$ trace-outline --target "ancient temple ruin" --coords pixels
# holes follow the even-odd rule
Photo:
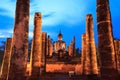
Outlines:
[[[6,44],[5,48],[3,61],[1,69],[1,73],[0,80],[7,80],[9,69],[11,56],[11,50],[12,38],[7,38]]]
[[[96,79],[98,76],[98,65],[96,49],[94,38],[93,23],[93,19],[91,14],[88,14],[86,17],[86,33],[82,35],[82,58],[81,56],[82,60],[81,59],[82,63],[81,61],[82,71],[82,75],[87,77],[86,78],[85,80],[88,80],[90,76],[91,80],[94,80],[94,75]]]
[[[96,53],[96,48],[94,38],[93,24],[93,19],[91,14],[88,14],[86,18],[86,57],[88,62],[86,62],[88,69],[87,75],[88,73],[88,75],[93,74],[98,74],[97,60]]]
[[[42,34],[41,30],[42,18],[41,13],[35,13],[34,20],[34,30],[33,43],[32,57],[32,69],[31,74],[32,80],[35,80],[40,79],[40,71],[41,69],[40,68],[42,63],[41,60],[42,55],[41,57],[42,53]]]
[[[114,47],[116,55],[115,54],[116,60],[116,66],[119,73],[120,75],[120,40],[118,39],[114,39]]]
[[[53,50],[53,48],[51,40],[50,35],[48,35],[47,40],[47,47],[46,45],[47,49],[46,56],[52,56]]]
[[[58,39],[57,41],[52,42],[50,35],[49,36],[47,32],[42,32],[42,13],[40,12],[35,12],[34,19],[34,28],[32,42],[31,46],[31,50],[32,51],[28,52],[28,45],[29,15],[30,1],[28,0],[17,0],[16,6],[15,21],[13,36],[12,38],[8,38],[6,44],[5,48],[3,61],[1,71],[0,80],[48,80],[50,77],[54,77],[51,79],[57,80],[58,78],[55,79],[56,75],[62,75],[61,80],[73,80],[71,79],[80,80],[100,80],[112,80],[119,80],[118,75],[120,75],[120,40],[116,39],[113,38],[112,28],[111,17],[109,6],[109,0],[97,0],[97,17],[98,39],[98,53],[96,46],[94,37],[93,20],[92,14],[88,14],[86,17],[86,31],[82,36],[82,56],[77,56],[76,43],[76,38],[77,37],[73,36],[72,40],[68,46],[67,48],[66,42],[63,39],[63,35],[61,31],[55,36],[59,38]],[[30,56],[27,55],[30,53]],[[29,58],[30,60],[27,59]]]
[[[76,52],[75,41],[75,36],[74,36],[69,46],[68,47],[68,52],[71,57],[72,57],[76,56]]]
[[[87,74],[86,68],[87,70],[86,61],[86,34],[83,34],[82,37],[82,55],[81,53],[82,57],[81,62],[82,70],[82,74],[85,75]]]
[[[47,33],[46,32],[42,32],[42,51],[41,64],[42,62],[41,67],[41,74],[47,73],[46,72],[46,58],[47,46]]]
[[[30,5],[29,7],[30,1],[28,0],[17,0],[16,6],[15,21],[13,36],[12,41],[12,48],[11,53],[12,57],[11,55],[10,66],[9,71],[8,80],[25,80],[26,74],[25,76],[26,72],[27,61],[28,49],[28,38],[29,22],[29,9]]]
[[[113,41],[113,34],[112,30],[111,15],[109,5],[109,0],[97,0],[97,20],[98,36],[98,49],[99,53],[100,67],[100,76],[101,80],[118,80],[118,70],[117,72],[116,68],[115,53]]]

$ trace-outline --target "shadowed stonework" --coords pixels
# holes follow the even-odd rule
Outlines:
[[[7,80],[9,68],[11,55],[11,47],[12,39],[11,38],[7,38],[6,46],[5,47],[4,56],[1,69],[1,76],[0,80]]]
[[[42,32],[42,53],[41,64],[42,62],[41,67],[41,74],[44,74],[46,71],[46,54],[47,50],[46,52],[47,48],[47,33],[46,32]]]
[[[114,39],[114,45],[116,56],[117,69],[120,75],[120,40]]]
[[[28,76],[31,76],[32,74],[32,63],[33,53],[32,55],[33,51],[33,39],[31,45],[31,46],[30,59],[30,66],[27,67],[30,67],[26,69],[30,69],[28,71]]]
[[[30,1],[28,0],[17,0],[16,6],[15,21],[14,30],[12,44],[12,51],[11,53],[12,57],[11,55],[10,66],[9,75],[8,80],[25,80],[25,76],[27,63],[28,47],[28,33],[29,27],[28,29],[29,21],[29,7]]]
[[[87,62],[86,62],[88,70],[86,74],[89,75],[94,74],[98,74],[97,60],[96,55],[96,50],[94,38],[93,24],[93,19],[91,14],[88,14],[86,17],[86,56],[87,60],[86,58]]]
[[[42,18],[41,13],[35,13],[34,20],[34,30],[33,43],[32,57],[32,69],[31,76],[32,80],[36,80],[40,79],[40,73],[41,61],[42,47],[42,32],[41,32]]]
[[[72,57],[76,56],[76,52],[75,41],[75,36],[74,36],[69,46],[68,47],[68,52],[71,57]]]
[[[46,56],[52,56],[53,48],[51,41],[51,39],[49,35],[48,34],[47,41],[47,46],[46,50],[47,48],[46,52]]]
[[[89,80],[87,79],[96,80],[98,76],[98,67],[97,63],[98,65],[97,61],[96,50],[94,38],[93,23],[93,19],[91,14],[88,14],[86,17],[86,33],[82,35],[82,61],[81,59],[82,63],[81,66],[82,64],[82,72],[83,78],[86,77],[84,80]]]
[[[82,67],[82,74],[85,75],[86,75],[86,70],[87,66],[85,66],[86,62],[86,34],[83,34],[82,37],[82,55],[81,53],[82,57],[82,61],[81,59],[82,63],[81,61]]]
[[[76,56],[76,46],[75,48],[76,44],[75,41],[76,39],[74,35],[73,40],[73,56]]]
[[[72,39],[67,49],[67,47],[66,43],[63,39],[63,35],[61,31],[58,34],[58,40],[56,41],[52,40],[48,34],[47,36],[47,32],[42,32],[42,16],[40,12],[36,12],[34,16],[34,29],[32,43],[30,41],[29,45],[31,45],[31,52],[29,51],[28,53],[28,45],[29,15],[30,0],[15,0],[17,1],[16,8],[15,22],[14,29],[13,38],[8,38],[6,44],[4,54],[0,77],[0,80],[100,80],[119,80],[118,74],[119,76],[120,74],[120,40],[115,39],[113,40],[111,17],[109,6],[109,0],[97,0],[97,17],[98,39],[98,49],[97,51],[97,46],[95,44],[94,38],[93,19],[92,14],[88,14],[86,17],[86,33],[82,35],[82,55],[80,50],[75,48],[76,44],[76,40],[75,35]],[[30,46],[29,49],[30,51]]]
[[[97,0],[97,20],[98,36],[98,49],[99,53],[100,65],[100,74],[101,80],[118,80],[118,72],[116,68],[115,55],[114,47],[113,42],[113,35],[112,31],[111,16],[109,6],[109,0]]]

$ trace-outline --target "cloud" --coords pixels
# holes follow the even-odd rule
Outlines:
[[[85,22],[85,17],[87,13],[87,12],[89,9],[93,9],[93,6],[96,4],[92,5],[94,4],[90,1],[86,1],[86,2],[83,0],[31,0],[30,7],[30,18],[29,27],[30,25],[29,32],[29,38],[32,38],[33,36],[34,22],[33,24],[34,18],[34,13],[37,12],[41,12],[42,14],[42,28],[44,32],[48,32],[46,33],[52,37],[50,38],[53,38],[57,40],[57,34],[59,33],[57,33],[60,27],[63,26],[62,30],[63,29],[65,29],[66,34],[66,35],[64,35],[64,37],[69,37],[67,36],[66,36],[69,32],[67,28],[71,27],[69,28],[80,27],[77,25]],[[8,16],[14,18],[15,10],[16,3],[15,0],[4,0],[3,3],[1,0],[0,3],[2,2],[2,4],[4,5],[0,5],[0,9],[3,9],[0,11],[0,15],[3,15]],[[82,29],[78,28],[81,30],[84,28],[82,27],[84,26],[80,26]],[[11,35],[9,35],[5,35],[5,36],[2,37],[9,36]],[[8,29],[5,33],[7,34]],[[87,6],[89,5],[91,4],[91,6]],[[7,4],[7,5],[4,4],[8,3]],[[73,28],[72,30],[74,30]]]
[[[54,32],[47,31],[47,35],[50,35],[51,38],[55,38],[56,37],[58,33]]]
[[[51,38],[55,38],[56,37],[58,33],[54,32],[56,31],[50,31],[44,30],[41,32],[47,32],[47,35],[50,35]],[[32,30],[30,31],[29,32],[29,38],[32,39],[33,37],[33,33],[34,35],[33,30]]]
[[[51,13],[43,15],[42,18],[46,18],[53,17],[55,13],[56,12],[51,12]]]
[[[71,0],[31,0],[30,6],[30,29],[34,29],[31,26],[35,26],[33,25],[34,13],[37,12],[42,12],[42,17],[43,17],[42,21],[42,25],[44,26],[48,26],[57,25],[64,22],[66,24],[71,24],[69,25],[73,24],[72,25],[80,23],[84,20],[85,14],[85,13],[87,9],[86,5],[87,5],[89,4],[86,4],[87,2],[86,3],[82,0],[73,0],[75,1]],[[14,18],[15,14],[15,12],[16,0],[3,0],[5,1],[0,1],[0,3],[3,5],[0,5],[0,15],[3,15],[8,16]],[[6,4],[8,5],[5,5]]]
[[[84,17],[83,19],[84,16],[83,16],[87,8],[85,3],[83,2],[85,1],[79,0],[74,0],[76,1],[70,0],[35,0],[33,1],[32,1],[30,10],[31,12],[30,26],[31,25],[33,25],[34,13],[37,12],[42,12],[43,17],[42,22],[43,22],[42,25],[44,26],[48,26],[57,25],[64,22],[66,24],[72,24],[81,23],[79,22],[83,21]]]
[[[63,28],[65,33],[64,36],[65,38],[66,36],[66,40],[68,40],[72,39],[67,37],[69,36],[67,35],[71,35],[69,37],[73,36],[72,35],[72,34],[76,34],[77,38],[84,32],[85,32],[85,20],[86,16],[88,13],[93,14],[95,28],[96,27],[97,29],[96,24],[96,0],[86,0],[88,1],[82,0],[30,0],[30,13],[29,30],[29,37],[32,38],[33,36],[34,22],[33,24],[34,18],[35,11],[36,12],[41,12],[42,14],[42,29],[43,31],[48,33],[52,38],[57,38],[56,35],[57,34],[59,33],[55,33],[62,27],[62,30]],[[1,30],[0,31],[0,37],[8,37],[12,35],[12,31],[14,31],[10,28],[14,28],[9,26],[11,25],[12,27],[14,24],[15,11],[16,5],[16,0],[0,0],[0,20],[1,18],[0,22],[1,26],[5,26],[4,30]],[[119,2],[118,0],[114,0],[114,1],[111,0],[110,3],[110,7],[112,15],[113,26],[115,37],[120,37],[118,36],[119,32],[119,20],[120,16],[119,7],[120,7]],[[0,27],[0,29],[3,29],[3,27]],[[13,18],[11,19],[7,20],[9,19],[7,18]],[[7,30],[5,30],[6,29],[7,27]],[[11,23],[13,24],[10,24]],[[9,31],[10,30],[10,33]],[[96,32],[97,34],[97,31]]]
[[[32,39],[33,37],[33,31],[30,31],[29,34],[29,38]]]
[[[16,2],[11,0],[6,0],[2,1],[2,0],[0,2],[0,15],[3,15],[8,16],[14,18],[15,12],[15,6]]]
[[[0,30],[0,38],[3,38],[12,37],[13,31],[12,29],[6,29],[8,30],[4,29],[6,30]]]

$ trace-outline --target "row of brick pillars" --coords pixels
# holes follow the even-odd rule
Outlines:
[[[3,66],[8,65],[10,65],[5,67],[8,69],[8,70],[7,80],[26,80],[26,69],[27,63],[28,45],[28,32],[29,26],[28,28],[29,20],[29,7],[30,1],[28,0],[17,0],[16,9],[15,23],[14,28],[14,32],[12,40],[11,49],[11,54],[8,58],[3,60]],[[97,19],[98,37],[98,45],[100,68],[100,79],[103,80],[119,80],[118,77],[118,70],[116,60],[117,62],[115,51],[114,49],[113,38],[112,28],[111,17],[109,6],[109,0],[97,0]],[[97,66],[96,53],[94,41],[94,37],[93,39],[94,34],[92,31],[93,22],[92,19],[91,15],[88,15],[87,18],[87,22],[88,27],[86,29],[86,33],[83,37],[83,45],[87,45],[82,47],[87,49],[84,50],[83,48],[82,52],[83,56],[83,60],[87,60],[82,62],[84,67],[83,68],[85,71],[82,72],[87,75],[92,74],[98,74]],[[43,54],[42,56],[42,41],[41,22],[41,15],[40,13],[36,13],[35,16],[35,26],[33,42],[32,57],[32,64],[31,78],[34,80],[38,80],[40,77],[43,66],[44,67],[45,67],[43,62],[42,64],[42,60],[45,61],[44,58],[45,55]],[[2,69],[2,76],[7,73],[4,73],[4,66]],[[4,54],[4,58],[5,57],[7,56],[5,55],[10,53],[8,52]],[[7,46],[6,49],[7,51]]]

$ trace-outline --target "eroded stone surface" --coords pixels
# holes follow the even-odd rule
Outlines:
[[[86,57],[87,63],[86,61],[87,67],[88,69],[86,74],[88,75],[93,74],[98,74],[98,70],[97,61],[96,50],[94,38],[93,24],[93,18],[91,14],[88,14],[86,17]]]
[[[53,45],[52,45],[50,36],[48,34],[47,43],[47,49],[46,56],[52,56],[53,50]]]
[[[41,30],[42,24],[42,18],[41,13],[35,13],[34,20],[34,30],[33,43],[32,57],[32,69],[31,76],[32,80],[36,80],[40,79],[40,73],[41,61],[42,47],[42,34]]]
[[[82,57],[81,59],[82,63],[81,61],[82,69],[82,74],[84,74],[85,76],[86,72],[86,67],[88,66],[85,66],[86,62],[86,34],[83,34],[82,37],[82,55],[81,53]]]
[[[47,46],[47,33],[46,32],[42,32],[42,51],[41,64],[42,62],[41,67],[41,72],[43,75],[46,71],[46,58]]]
[[[74,36],[69,46],[68,47],[68,52],[71,57],[77,56],[76,55],[76,49],[75,44],[76,46],[75,37],[76,36]]]
[[[97,20],[98,36],[98,49],[99,53],[100,65],[100,72],[101,80],[118,80],[118,71],[116,69],[115,54],[113,42],[113,36],[112,29],[111,20],[111,16],[109,6],[109,0],[97,0]]]
[[[1,78],[0,79],[3,80],[7,80],[9,69],[10,62],[11,56],[11,48],[12,38],[7,38],[6,46],[5,47],[4,56],[1,69]]]
[[[14,27],[14,31],[12,43],[12,51],[11,53],[12,57],[11,55],[10,67],[8,80],[25,80],[25,77],[27,62],[28,46],[28,32],[29,28],[28,30],[29,20],[29,7],[30,1],[28,0],[17,0],[16,7],[15,23]]]
[[[116,39],[114,39],[115,52],[117,54],[115,55],[116,57],[117,69],[120,75],[120,40]]]

